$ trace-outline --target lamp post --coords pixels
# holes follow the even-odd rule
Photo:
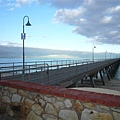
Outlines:
[[[105,61],[106,59],[107,50],[105,53]]]
[[[92,51],[92,60],[94,63],[94,48],[96,48],[96,46],[93,46]]]
[[[29,21],[29,17],[28,16],[24,16],[23,19],[23,33],[21,33],[21,38],[23,41],[23,81],[24,79],[24,74],[25,64],[24,66],[25,62],[25,54],[24,49],[25,45],[24,47],[24,41],[26,37],[26,33],[24,31],[24,21],[26,17],[28,20],[27,24],[25,25],[27,26],[31,26],[30,22]]]

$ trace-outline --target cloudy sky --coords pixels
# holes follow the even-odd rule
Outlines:
[[[0,0],[0,28],[1,26],[0,35],[0,45],[7,45],[22,46],[22,42],[21,37],[23,22],[23,17],[28,14],[30,22],[32,25],[31,27],[25,26],[25,30],[26,34],[25,46],[29,47],[46,48],[64,50],[90,51],[92,51],[93,46],[96,46],[95,52],[106,52],[104,51],[115,53],[120,53],[120,0]],[[27,16],[24,20],[25,24],[27,21]]]

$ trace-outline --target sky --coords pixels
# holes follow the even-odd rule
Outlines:
[[[25,26],[26,39],[25,40],[25,47],[42,48],[54,49],[61,50],[66,50],[85,51],[92,52],[94,47],[94,52],[104,52],[115,53],[120,54],[120,0],[0,0],[0,29],[1,27],[0,34],[0,45],[22,46],[21,34],[23,30],[23,16],[29,15],[29,20],[32,26]],[[28,20],[26,16],[24,22],[26,24]]]

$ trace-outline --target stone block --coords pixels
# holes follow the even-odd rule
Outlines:
[[[73,104],[73,107],[77,112],[81,113],[84,108],[80,102],[78,101],[77,101]]]
[[[37,115],[41,115],[42,111],[43,113],[43,108],[38,104],[34,104],[32,105],[32,109]]]
[[[7,106],[6,111],[8,114],[8,115],[13,116],[14,116],[14,112],[12,110],[10,106]]]
[[[114,115],[115,120],[120,120],[120,112],[113,112],[113,117]]]
[[[72,107],[72,104],[70,100],[68,99],[67,98],[64,102],[67,109],[68,108]]]
[[[60,110],[59,115],[60,118],[64,120],[79,120],[77,115],[75,111],[69,110]],[[87,119],[86,118],[86,120],[87,120]]]
[[[45,106],[45,101],[43,99],[39,99],[39,102],[38,102],[42,107]]]
[[[60,109],[65,107],[65,105],[61,102],[55,102],[54,104],[56,108],[56,109]]]
[[[96,105],[93,103],[82,103],[85,108],[94,109],[96,109]]]
[[[8,90],[9,87],[8,86],[4,86],[4,90]]]
[[[99,113],[99,112],[94,110],[84,109],[82,112],[81,116],[81,120],[95,120],[93,119],[98,120],[113,120],[113,118],[111,114],[109,113]]]
[[[42,117],[46,120],[58,120],[56,116],[51,115],[47,114],[43,114]]]
[[[109,111],[109,107],[100,105],[100,107],[101,109]]]
[[[99,113],[99,114],[101,118],[101,120],[114,120],[111,114],[109,113]],[[120,120],[120,119],[114,119],[116,120]]]
[[[27,119],[25,120],[44,120],[39,116],[37,116],[32,110],[27,117]]]
[[[17,93],[17,89],[13,88],[10,87],[9,89],[11,93]]]
[[[18,94],[22,96],[22,97],[26,97],[27,95],[27,93],[23,90],[18,90]]]
[[[56,109],[51,105],[53,104],[47,103],[46,107],[45,108],[45,112],[49,114],[56,115],[57,115]]]
[[[51,96],[50,97],[44,96],[45,101],[50,103],[54,103],[55,102],[55,98]]]
[[[14,102],[20,102],[21,98],[21,96],[17,94],[13,94],[12,97],[11,101]]]
[[[7,96],[3,96],[2,98],[2,102],[6,103],[10,103],[10,98]]]
[[[25,99],[24,103],[28,108],[32,108],[30,107],[36,102],[30,99]]]

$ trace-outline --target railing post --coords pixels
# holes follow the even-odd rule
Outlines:
[[[63,59],[61,62],[62,66],[63,64]]]
[[[52,69],[52,60],[51,62],[51,71]]]
[[[29,81],[30,79],[30,64],[29,66]]]
[[[0,81],[2,78],[1,79],[2,75],[1,77],[1,71],[0,74]]]
[[[76,76],[78,72],[77,62],[76,65]]]
[[[57,65],[57,84],[59,85],[58,75],[59,73],[59,65]]]
[[[50,85],[49,76],[49,66],[46,62],[47,66],[47,71],[48,81],[48,85]],[[44,66],[45,68],[45,65]]]
[[[37,61],[36,63],[36,73],[37,71]]]
[[[13,64],[13,77],[14,75],[14,62]]]
[[[66,62],[66,67],[68,63],[67,64],[67,59]]]
[[[59,62],[58,64],[58,60],[56,65],[58,66]]]

